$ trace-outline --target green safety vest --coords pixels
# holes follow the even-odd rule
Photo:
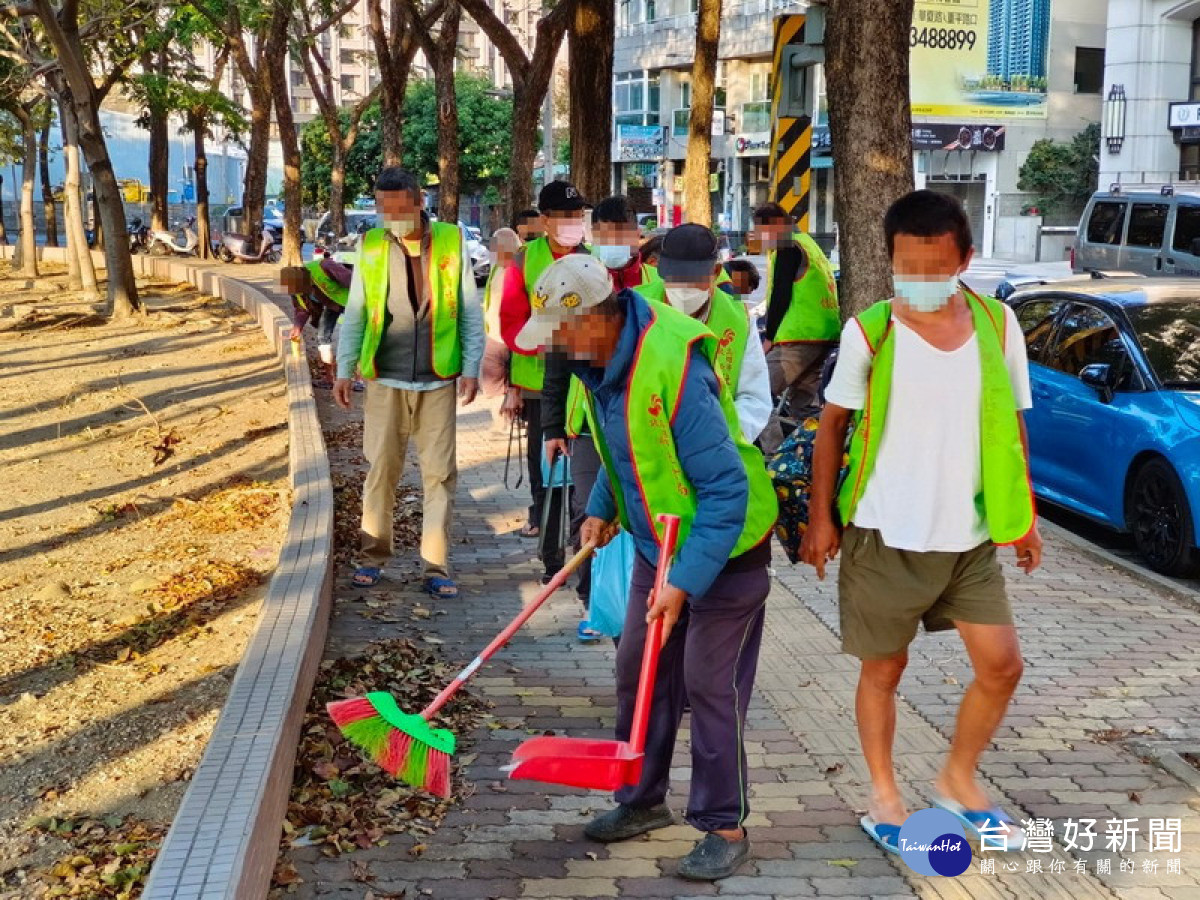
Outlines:
[[[521,255],[516,264],[521,265],[527,294],[531,294],[540,276],[555,260],[547,238],[541,237],[529,243],[520,251]],[[541,391],[544,385],[545,363],[542,354],[530,355],[514,352],[511,356],[510,377],[511,383],[528,391]],[[591,252],[587,245],[581,244],[572,252]]]
[[[344,308],[347,302],[349,291],[349,287],[344,287],[327,274],[322,268],[319,260],[314,260],[305,264],[305,268],[309,273],[314,285],[326,295],[331,301]]]
[[[457,226],[449,223],[431,222],[430,227],[430,247],[428,259],[421,259],[426,264],[425,279],[431,298],[431,331],[433,344],[432,363],[434,371],[440,378],[451,379],[460,375],[462,352],[459,330],[458,302],[462,264],[462,236]],[[363,237],[359,259],[362,270],[366,324],[360,356],[359,367],[364,379],[376,378],[375,357],[383,338],[388,292],[388,231],[378,227],[369,231]]]
[[[671,427],[681,397],[692,346],[698,342],[711,365],[715,360],[718,342],[704,324],[666,306],[652,306],[653,319],[640,338],[627,381],[626,424],[631,457],[643,510],[657,538],[661,542],[661,525],[655,517],[662,513],[680,516],[679,546],[684,544],[697,511],[695,493],[680,464]],[[778,515],[778,501],[760,451],[742,436],[731,392],[718,372],[721,405],[729,430],[743,464],[750,489],[743,530],[730,556],[735,557],[755,547],[770,535]],[[592,435],[610,481],[615,470],[602,429],[596,429]],[[629,531],[629,515],[619,483],[611,482],[622,526]]]
[[[795,232],[792,238],[804,251],[809,261],[804,276],[793,284],[791,302],[776,332],[774,343],[779,344],[825,341],[837,341],[841,327],[836,281],[832,266],[819,246],[811,236],[802,232]],[[772,295],[776,256],[775,250],[768,253],[768,275],[766,291],[768,302]]]
[[[981,424],[982,472],[982,508],[992,541],[998,544],[1011,544],[1027,536],[1035,523],[1035,506],[1017,411],[1004,353],[1005,310],[1001,303],[992,298],[981,298],[967,290],[966,295],[973,314],[982,372]],[[839,492],[838,505],[842,523],[850,523],[873,471],[884,431],[894,371],[895,339],[891,319],[891,303],[884,300],[856,317],[873,355],[865,408],[855,413],[847,474]],[[921,427],[921,423],[911,423],[911,427]]]

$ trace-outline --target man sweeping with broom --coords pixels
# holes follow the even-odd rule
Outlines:
[[[743,438],[731,395],[713,369],[718,342],[704,325],[663,304],[652,305],[630,289],[615,294],[603,263],[587,255],[571,255],[554,262],[539,278],[531,298],[531,316],[515,340],[527,353],[545,347],[568,355],[573,371],[591,391],[597,446],[610,477],[596,481],[580,538],[604,543],[614,517],[633,536],[638,552],[631,582],[630,602],[617,657],[617,740],[628,740],[647,623],[662,618],[665,635],[654,691],[641,780],[616,792],[617,807],[593,820],[584,831],[589,838],[603,842],[624,840],[674,823],[666,801],[673,748],[686,701],[691,707],[692,781],[685,819],[705,835],[679,864],[680,877],[712,881],[731,875],[749,856],[749,842],[743,823],[749,812],[743,730],[757,665],[769,584],[770,537],[778,505],[760,453]],[[661,536],[658,514],[679,516],[681,545],[664,590],[647,612]]]

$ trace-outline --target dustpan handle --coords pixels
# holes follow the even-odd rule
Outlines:
[[[644,749],[662,641],[663,621],[661,617],[652,622],[647,630],[639,678],[629,742],[633,751],[640,754]],[[654,587],[648,599],[648,607],[653,605],[657,598],[665,588],[678,537],[680,517],[661,513],[656,519],[663,525],[663,535],[660,544]]]

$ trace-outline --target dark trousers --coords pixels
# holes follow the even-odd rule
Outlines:
[[[721,574],[704,596],[689,599],[660,656],[640,783],[615,792],[618,803],[644,809],[665,802],[674,746],[686,700],[691,706],[692,773],[686,820],[702,832],[739,828],[749,812],[747,771],[744,744],[744,724],[755,677],[770,583],[765,565],[745,572]],[[646,631],[646,601],[653,584],[655,568],[638,555],[632,577],[628,610],[617,652],[617,740],[628,740]]]
[[[571,470],[573,485],[571,500],[571,541],[577,551],[581,545],[579,535],[581,527],[586,518],[586,509],[591,493],[602,467],[602,462],[591,434],[584,434],[571,441]],[[578,570],[577,594],[587,611],[589,604],[591,581],[591,558],[589,557]]]
[[[546,573],[555,574],[565,563],[562,520],[569,510],[563,506],[565,494],[569,493],[570,488],[545,485],[542,474],[542,462],[544,455],[542,417],[542,399],[525,397],[523,401],[527,428],[527,461],[532,502],[529,509],[529,522],[541,528],[545,519],[545,530],[538,539],[538,551]]]

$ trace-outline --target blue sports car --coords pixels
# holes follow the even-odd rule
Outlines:
[[[1008,299],[1025,334],[1035,406],[1027,415],[1033,480],[1037,496],[1118,530],[1131,532],[1140,553],[1154,570],[1173,575],[1191,575],[1200,565],[1198,522],[1200,518],[1200,280],[1097,277],[1068,280],[1019,291]]]

